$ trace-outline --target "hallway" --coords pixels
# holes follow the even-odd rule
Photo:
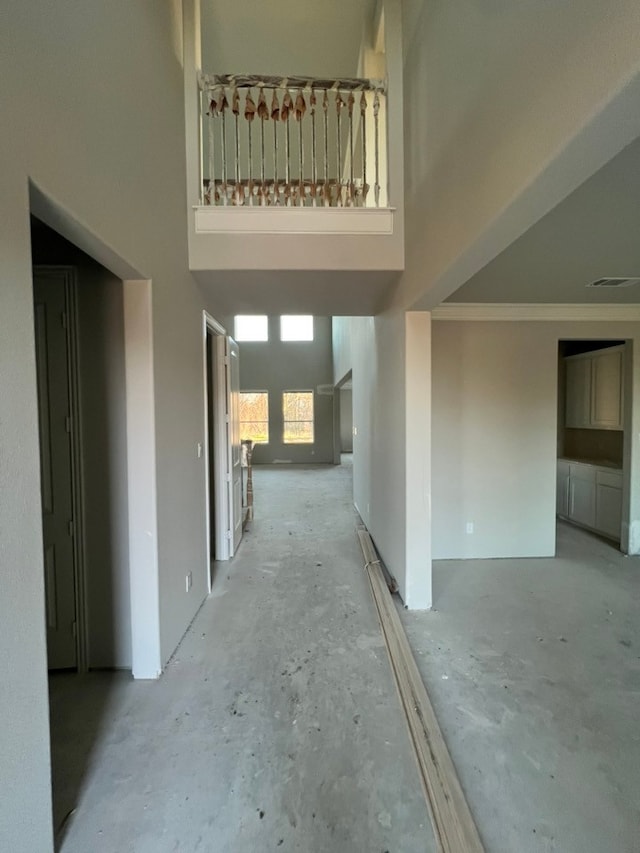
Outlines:
[[[255,517],[233,562],[218,565],[212,596],[205,602],[159,682],[135,682],[123,674],[93,673],[85,677],[55,676],[50,690],[57,802],[56,827],[75,805],[58,838],[62,853],[192,853],[260,853],[264,851],[424,853],[435,849],[427,811],[355,535],[357,519],[352,505],[351,466],[334,467],[265,466],[254,471]]]

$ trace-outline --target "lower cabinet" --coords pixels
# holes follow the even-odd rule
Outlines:
[[[557,476],[557,514],[576,523],[594,530],[619,541],[620,537],[622,498],[622,474],[618,471],[584,463],[576,463],[558,459]]]
[[[596,494],[595,471],[593,479],[572,473],[570,474],[569,487],[569,518],[578,523],[593,528],[596,526]]]
[[[558,460],[557,465],[556,514],[567,518],[569,514],[569,487],[570,467],[568,462],[562,460]]]

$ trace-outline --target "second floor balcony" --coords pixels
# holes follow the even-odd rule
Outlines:
[[[394,209],[390,203],[388,159],[387,92],[386,81],[367,79],[318,79],[198,74],[200,94],[200,170],[199,203],[195,208],[195,234],[271,233],[345,235],[392,235],[394,230]]]

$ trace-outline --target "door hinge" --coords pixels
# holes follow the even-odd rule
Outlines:
[[[225,481],[228,483],[230,483],[232,479],[230,473],[226,473],[228,474],[225,474]]]
[[[75,536],[74,535],[74,524],[73,520],[69,520],[68,525],[68,535],[71,537]]]
[[[229,364],[229,359],[226,355],[224,358],[224,364],[228,366]]]
[[[227,540],[231,540],[232,538],[232,531],[230,530],[228,530],[225,535]]]
[[[231,415],[227,414],[225,416],[225,421],[228,425],[230,422],[230,416]]]

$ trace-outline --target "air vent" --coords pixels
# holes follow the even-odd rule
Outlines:
[[[640,277],[633,277],[629,278],[619,277],[608,277],[606,278],[601,278],[586,285],[587,287],[598,288],[615,288],[628,287],[636,284],[640,282]]]

